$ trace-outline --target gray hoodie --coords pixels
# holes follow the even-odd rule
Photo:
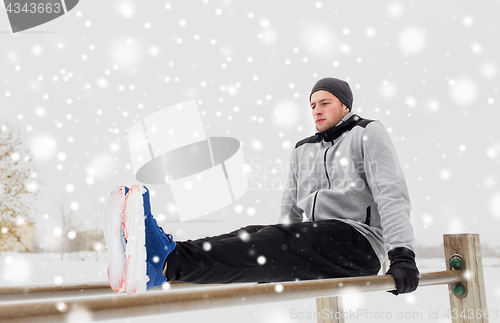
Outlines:
[[[351,111],[334,127],[297,142],[290,159],[290,168],[282,199],[280,216],[278,222],[283,223],[336,219],[350,224],[367,238],[382,264],[385,260],[389,250],[399,247],[406,247],[414,252],[414,234],[410,219],[411,206],[406,182],[394,146],[386,129],[379,121],[363,119]]]

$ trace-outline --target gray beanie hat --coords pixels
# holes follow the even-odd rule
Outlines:
[[[310,100],[311,102],[311,97],[314,92],[321,90],[327,91],[331,93],[335,96],[344,104],[348,107],[351,112],[352,109],[353,95],[348,83],[342,80],[334,78],[328,77],[330,78],[324,78],[317,81],[312,90],[310,96]]]

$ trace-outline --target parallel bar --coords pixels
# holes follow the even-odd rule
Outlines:
[[[36,286],[12,287],[0,287],[0,301],[7,301],[22,300],[51,297],[84,296],[91,294],[93,295],[100,294],[114,293],[108,284],[100,283],[87,283],[89,284],[59,285]]]
[[[96,282],[94,283],[71,284],[57,285],[47,285],[15,287],[0,287],[0,301],[9,301],[26,300],[46,298],[54,298],[67,297],[84,296],[107,295],[117,295],[110,287],[109,282]],[[169,289],[189,288],[194,287],[198,287],[201,285],[181,282],[169,282]],[[158,290],[162,290],[162,288],[158,286]],[[206,286],[214,286],[212,285],[203,285]]]
[[[49,301],[28,302],[0,305],[0,322],[64,322],[69,314],[73,311],[86,311],[95,320],[114,319],[128,317],[153,315],[185,311],[283,301],[306,298],[329,297],[351,293],[384,290],[392,290],[396,288],[392,275],[379,275],[362,277],[329,279],[236,286],[224,285],[214,287],[156,292],[152,291],[136,295],[117,295],[113,297],[102,297],[84,298],[77,300],[66,299]],[[464,279],[462,272],[457,270],[449,270],[440,272],[421,274],[420,286],[456,283]]]

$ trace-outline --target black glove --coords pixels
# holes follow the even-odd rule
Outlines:
[[[396,290],[388,291],[395,295],[412,292],[417,289],[420,277],[415,261],[415,255],[413,251],[404,247],[399,247],[393,249],[388,252],[388,256],[390,261],[390,267],[386,274],[389,274],[393,276],[396,284]]]

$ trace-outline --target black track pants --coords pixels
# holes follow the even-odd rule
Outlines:
[[[273,282],[376,275],[380,268],[380,263],[368,240],[352,226],[337,220],[268,225],[250,225],[226,234],[194,240],[178,241],[175,249],[167,258],[167,281],[182,281],[200,284],[217,283]]]

